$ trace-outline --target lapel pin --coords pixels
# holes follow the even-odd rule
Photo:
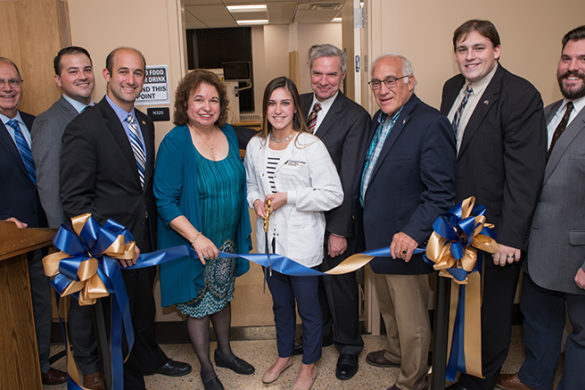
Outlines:
[[[146,125],[146,122],[143,120],[140,122],[144,125]]]
[[[486,105],[490,104],[489,103],[489,100],[487,99],[485,100],[484,100],[483,104]]]
[[[402,125],[403,123],[403,126],[406,122],[406,119],[403,119]]]

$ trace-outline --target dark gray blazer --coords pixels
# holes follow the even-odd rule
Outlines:
[[[533,219],[530,234],[526,267],[533,281],[542,288],[574,294],[585,294],[585,290],[580,289],[573,280],[579,268],[585,270],[585,206],[584,202],[585,186],[585,109],[582,109],[567,127],[554,146],[545,169],[543,186]],[[563,102],[558,101],[544,108],[547,124]]]
[[[40,199],[50,228],[57,228],[66,221],[59,194],[59,178],[61,146],[61,141],[65,128],[78,114],[77,110],[66,100],[62,97],[47,110],[37,117],[31,130],[32,146],[32,153],[36,165],[37,185]]]

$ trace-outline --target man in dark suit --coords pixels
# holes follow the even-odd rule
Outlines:
[[[312,93],[301,94],[301,105],[311,131],[324,142],[338,171],[345,195],[342,205],[326,213],[325,257],[321,267],[322,272],[333,268],[355,251],[355,238],[353,230],[353,186],[357,173],[360,155],[366,141],[370,123],[370,116],[362,107],[345,96],[339,89],[345,77],[346,55],[341,50],[330,44],[314,45],[309,54]],[[326,276],[321,279],[320,297],[323,315],[323,332],[324,346],[334,342],[340,354],[336,365],[336,378],[345,380],[354,376],[358,369],[358,356],[364,346],[359,327],[359,296],[356,276],[353,272],[344,275],[334,276]]]
[[[84,48],[72,46],[61,49],[54,60],[55,80],[63,95],[48,110],[37,116],[31,130],[33,158],[36,164],[37,187],[41,203],[46,214],[49,227],[57,228],[66,221],[59,195],[59,163],[61,151],[61,140],[66,125],[81,112],[93,104],[91,96],[95,85],[92,62],[88,52]],[[69,314],[69,325],[72,345],[76,362],[83,375],[83,386],[90,389],[99,390],[104,388],[103,380],[100,373],[97,343],[92,319],[91,306],[79,306],[76,299],[72,299]]]
[[[129,48],[117,48],[108,55],[103,75],[107,82],[107,94],[95,107],[77,116],[66,128],[63,136],[60,177],[60,191],[63,208],[67,217],[72,217],[89,212],[102,224],[110,217],[128,228],[135,238],[137,249],[133,260],[119,260],[123,267],[136,263],[140,251],[148,252],[154,249],[156,233],[156,212],[152,186],[154,163],[154,125],[148,117],[134,108],[134,102],[142,90],[145,76],[145,59],[139,51]],[[124,282],[127,290],[135,335],[134,347],[124,367],[124,381],[126,389],[145,389],[143,373],[155,373],[176,376],[188,374],[192,369],[188,364],[174,361],[168,358],[155,342],[153,284],[157,269],[151,268],[123,271]]]
[[[30,150],[30,131],[34,119],[32,115],[19,111],[22,94],[22,80],[19,70],[11,60],[0,56],[0,182],[3,188],[0,192],[0,219],[13,221],[18,228],[35,227],[46,227],[46,219],[37,193],[35,164]],[[67,379],[65,373],[50,367],[49,357],[51,326],[51,306],[49,282],[44,273],[42,264],[43,250],[36,250],[28,254],[28,264],[39,357],[43,384],[53,385],[64,383]],[[16,351],[5,351],[4,353],[16,353]]]
[[[425,104],[414,94],[415,80],[412,67],[406,58],[398,54],[387,54],[378,59],[373,63],[370,85],[380,109],[373,117],[371,134],[358,178],[355,194],[357,227],[362,229],[366,250],[385,247],[390,243],[391,258],[377,257],[371,263],[379,306],[385,325],[390,349],[380,356],[400,369],[397,381],[387,390],[421,390],[427,388],[428,356],[431,334],[427,303],[429,290],[428,273],[434,272],[432,266],[424,262],[421,254],[413,255],[414,249],[424,244],[432,232],[432,223],[452,206],[455,194],[455,139],[447,119],[436,110]]]
[[[499,371],[507,355],[510,339],[512,309],[520,268],[521,251],[526,249],[528,230],[540,188],[545,164],[546,131],[540,94],[529,82],[505,70],[498,62],[500,54],[500,40],[495,26],[489,21],[469,20],[455,30],[453,40],[456,62],[461,73],[446,82],[443,89],[441,111],[452,123],[457,139],[457,201],[475,195],[477,203],[487,207],[487,222],[495,224],[499,249],[491,258],[484,254],[482,320],[482,362],[484,379],[463,375],[453,388],[493,390]]]
[[[563,334],[568,316],[572,330],[567,338],[563,374],[557,390],[585,389],[585,376],[583,370],[585,359],[585,235],[583,227],[585,219],[585,206],[582,201],[585,190],[585,83],[585,24],[568,32],[562,40],[563,47],[557,73],[558,82],[564,98],[546,107],[545,114],[548,126],[548,156],[542,189],[532,223],[522,285],[521,309],[524,316],[524,342],[526,358],[518,374],[501,374],[498,383],[499,387],[507,390],[552,389],[558,363],[560,359]]]

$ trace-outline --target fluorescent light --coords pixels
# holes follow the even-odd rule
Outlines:
[[[340,23],[342,22],[342,18],[340,17],[336,17],[332,19],[331,22],[334,23]]]
[[[258,12],[266,12],[267,8],[268,7],[264,4],[259,4],[255,5],[238,5],[226,6],[226,7],[230,13],[237,13]]]
[[[253,25],[268,24],[268,19],[258,19],[256,20],[236,20],[237,24],[240,25]]]

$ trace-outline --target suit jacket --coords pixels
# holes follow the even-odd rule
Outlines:
[[[526,266],[532,280],[538,285],[547,289],[574,294],[585,294],[573,281],[579,267],[585,271],[585,208],[582,195],[585,194],[585,109],[582,109],[567,127],[552,149],[545,171],[541,194],[535,211],[530,233],[527,261]],[[561,100],[546,107],[545,114],[548,123],[561,105]]]
[[[51,107],[36,118],[31,131],[32,145],[32,152],[36,166],[37,186],[41,202],[50,228],[58,228],[61,224],[66,222],[66,218],[62,208],[59,193],[59,164],[62,138],[66,125],[77,116],[78,112],[66,99],[62,97],[51,106]]]
[[[144,114],[136,110],[136,117],[145,143],[147,158],[145,169],[144,192],[141,187],[135,159],[128,137],[118,117],[105,98],[92,108],[79,115],[67,126],[63,135],[60,165],[60,193],[64,212],[68,218],[89,212],[101,223],[111,218],[127,227],[133,235],[139,248],[143,252],[152,250],[156,241],[156,210],[152,187],[154,164],[154,127],[152,121]]]
[[[370,124],[370,116],[365,109],[347,97],[340,91],[315,134],[323,141],[337,169],[345,196],[342,204],[334,209],[325,213],[326,219],[326,231],[349,238],[353,237],[353,185],[358,172],[360,157],[366,142]],[[306,118],[308,117],[313,99],[313,92],[301,95],[301,107]]]
[[[432,232],[432,225],[437,217],[447,211],[452,206],[455,195],[455,137],[448,120],[437,111],[413,95],[405,104],[401,113],[385,142],[375,166],[365,195],[363,208],[357,207],[356,219],[363,228],[366,250],[374,249],[390,245],[394,234],[404,232],[420,245],[424,244]],[[432,272],[433,268],[422,260],[422,255],[415,255],[408,264],[400,259],[377,257],[370,264],[376,273],[408,274],[418,274]],[[354,200],[359,206],[359,197],[364,158],[356,182]],[[371,141],[378,125],[377,119],[383,114],[378,110],[372,121],[372,130],[368,145]]]
[[[29,177],[17,147],[4,124],[0,120],[0,182],[3,188],[0,192],[0,221],[10,217],[14,217],[23,222],[27,223],[29,227],[46,227],[46,219],[41,205],[36,187]],[[23,112],[19,112],[29,131],[33,127],[34,116]]]
[[[465,129],[457,159],[457,202],[473,195],[477,203],[486,206],[487,221],[496,225],[497,242],[516,248],[526,250],[527,237],[532,215],[539,194],[545,164],[546,142],[546,128],[540,94],[528,81],[512,74],[498,64],[498,68],[479,101]],[[444,86],[442,95],[441,112],[447,115],[465,82],[464,78],[460,73],[447,81]]]

